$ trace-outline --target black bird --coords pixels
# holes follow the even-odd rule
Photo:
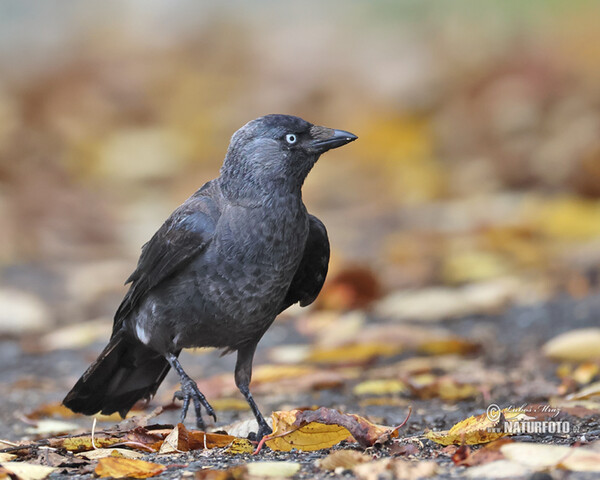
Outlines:
[[[249,122],[233,135],[219,177],[207,183],[177,208],[144,247],[136,269],[127,281],[131,285],[115,315],[112,335],[107,346],[63,400],[63,404],[75,412],[86,414],[119,412],[123,417],[138,400],[152,398],[171,366],[179,375],[182,387],[177,397],[183,400],[181,418],[183,423],[191,400],[194,405],[198,427],[204,429],[201,407],[216,420],[214,411],[193,380],[185,372],[177,359],[182,349],[192,347],[215,347],[237,352],[235,383],[248,402],[259,424],[258,439],[271,432],[249,390],[253,358],[257,344],[278,314],[293,304],[308,305],[314,301],[321,289],[327,273],[330,249],[326,229],[321,221],[308,213],[302,199],[301,188],[306,177],[322,153],[349,143],[358,137],[348,132],[313,125],[297,117],[284,115],[268,115]]]

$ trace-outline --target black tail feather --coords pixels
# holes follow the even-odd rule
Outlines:
[[[63,404],[75,412],[90,415],[100,412],[104,414],[111,414],[117,411],[123,418],[138,400],[151,398],[154,394],[170,369],[170,365],[165,358],[126,333],[122,331],[116,333],[94,363],[87,370],[63,400]]]

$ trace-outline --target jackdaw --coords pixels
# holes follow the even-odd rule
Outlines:
[[[247,401],[258,423],[258,439],[271,432],[249,390],[253,358],[257,344],[278,314],[296,302],[305,307],[312,303],[320,292],[327,273],[330,250],[326,229],[321,221],[308,213],[302,199],[301,188],[306,177],[322,153],[349,143],[358,137],[348,132],[313,125],[298,117],[275,114],[253,120],[237,131],[232,137],[219,177],[207,183],[177,208],[143,248],[137,266],[126,282],[132,284],[115,314],[112,335],[107,346],[62,401],[72,411],[87,414],[119,412],[123,418],[136,402],[153,396],[171,367],[178,373],[182,385],[177,397],[183,400],[181,419],[183,423],[191,401],[195,409],[198,429],[205,429],[201,407],[216,420],[214,411],[196,384],[184,371],[178,359],[181,349],[195,347],[213,347],[237,352],[235,383]]]

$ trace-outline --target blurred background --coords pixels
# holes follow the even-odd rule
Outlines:
[[[0,333],[9,335],[48,329],[56,325],[111,317],[124,291],[122,283],[134,267],[141,247],[175,207],[218,172],[232,132],[248,121],[266,113],[294,113],[314,123],[352,131],[360,137],[357,143],[323,157],[305,183],[305,202],[328,226],[333,248],[332,276],[341,272],[343,287],[329,298],[335,307],[350,307],[368,286],[371,294],[435,286],[456,286],[494,280],[501,301],[531,302],[561,290],[583,296],[592,288],[600,254],[600,8],[596,2],[450,2],[391,1],[219,2],[140,0],[92,2],[58,1],[34,3],[11,0],[0,4]]]

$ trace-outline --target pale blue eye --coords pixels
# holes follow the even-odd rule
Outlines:
[[[294,134],[287,134],[285,138],[288,144],[295,144],[297,141],[297,136]]]

